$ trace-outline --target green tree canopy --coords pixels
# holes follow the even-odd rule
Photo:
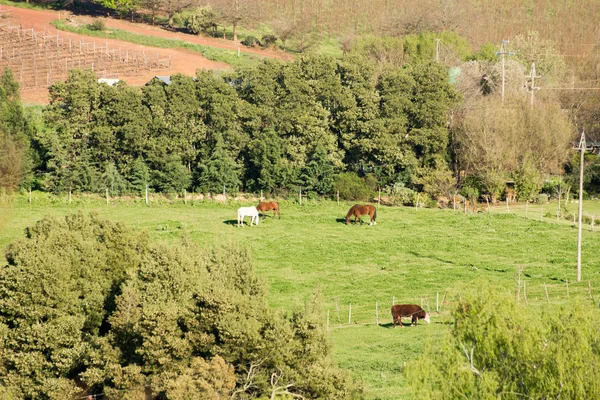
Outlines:
[[[316,299],[289,317],[267,305],[265,285],[256,276],[248,250],[233,244],[202,249],[186,240],[180,245],[157,245],[149,242],[146,235],[133,233],[123,226],[91,215],[76,214],[60,218],[46,218],[26,230],[26,237],[11,244],[6,252],[6,264],[0,268],[0,394],[6,393],[18,398],[62,399],[69,397],[103,393],[109,398],[138,399],[148,393],[157,398],[174,399],[230,397],[253,398],[276,396],[303,396],[307,398],[350,398],[358,389],[347,374],[334,366]]]

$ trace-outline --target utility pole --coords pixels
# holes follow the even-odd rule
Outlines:
[[[501,46],[501,50],[502,51],[494,53],[497,55],[501,55],[502,81],[501,93],[502,105],[504,105],[505,83],[505,55],[513,55],[514,53],[506,51],[506,45],[508,44],[508,40],[502,40]]]
[[[531,64],[530,75],[525,76],[531,80],[531,83],[529,87],[530,95],[530,104],[533,109],[534,99],[534,94],[535,90],[540,90],[538,89],[540,88],[535,86],[535,79],[537,78],[541,78],[541,76],[536,75],[535,67],[535,63],[533,60]]]
[[[577,259],[577,282],[581,282],[581,253],[582,231],[582,217],[583,195],[583,181],[584,159],[584,153],[586,148],[586,144],[584,128],[582,132],[579,144],[578,150],[580,150],[580,165],[579,188],[579,194],[578,227]]]

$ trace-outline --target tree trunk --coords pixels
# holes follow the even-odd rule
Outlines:
[[[174,19],[174,14],[170,13],[169,14],[168,16],[169,18],[168,26],[171,27],[173,27],[174,23],[173,17]]]
[[[233,25],[233,41],[236,42],[237,42],[238,38],[237,37],[237,22],[234,22]]]

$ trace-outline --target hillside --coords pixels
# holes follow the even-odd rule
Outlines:
[[[3,43],[3,52],[0,56],[0,68],[8,67],[12,69],[21,87],[21,96],[25,103],[48,103],[48,86],[67,77],[67,70],[77,67],[86,67],[93,68],[99,77],[124,79],[129,85],[142,85],[157,75],[172,75],[178,73],[193,76],[198,69],[227,70],[232,67],[224,62],[210,60],[195,51],[182,48],[164,48],[140,45],[121,40],[106,38],[99,39],[91,36],[57,30],[51,23],[57,20],[66,20],[73,25],[82,25],[92,22],[92,16],[77,16],[67,11],[48,11],[34,10],[2,5],[0,9],[0,33]],[[118,29],[150,37],[164,38],[226,50],[235,54],[240,47],[240,52],[258,57],[289,58],[284,54],[275,51],[249,48],[221,39],[194,36],[165,30],[143,24],[136,24],[111,18],[103,18],[107,28]]]

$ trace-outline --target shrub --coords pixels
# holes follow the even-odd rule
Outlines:
[[[547,194],[543,193],[542,194],[538,194],[536,197],[536,203],[541,204],[543,204],[548,203],[549,199]]]
[[[339,191],[340,198],[345,200],[368,201],[374,193],[374,187],[370,185],[373,179],[365,178],[360,178],[355,172],[345,172],[338,175],[334,186],[334,190]]]
[[[485,399],[496,398],[599,398],[600,388],[596,383],[600,376],[600,354],[597,350],[597,336],[598,316],[593,307],[545,305],[541,310],[521,304],[517,306],[514,299],[508,295],[484,285],[476,294],[464,294],[453,312],[453,324],[450,332],[440,344],[426,347],[425,354],[407,365],[407,381],[412,388],[414,398],[442,399],[453,398]]]
[[[259,45],[260,47],[260,41],[255,37],[251,35],[249,35],[241,41],[242,44],[248,47],[254,47],[255,45]]]
[[[408,188],[401,182],[397,182],[392,185],[384,188],[384,193],[390,198],[390,202],[394,205],[414,205],[414,199],[416,199],[416,193],[413,189]]]
[[[211,29],[216,29],[216,13],[208,4],[207,6],[195,8],[195,9],[183,11],[175,15],[174,20],[177,24],[185,28],[189,32],[195,34],[208,31]]]
[[[263,47],[266,48],[268,48],[274,45],[278,39],[275,35],[269,35],[264,35],[261,42]]]
[[[94,31],[103,31],[107,28],[106,27],[104,20],[98,18],[94,18],[91,23],[87,25],[87,29]]]

